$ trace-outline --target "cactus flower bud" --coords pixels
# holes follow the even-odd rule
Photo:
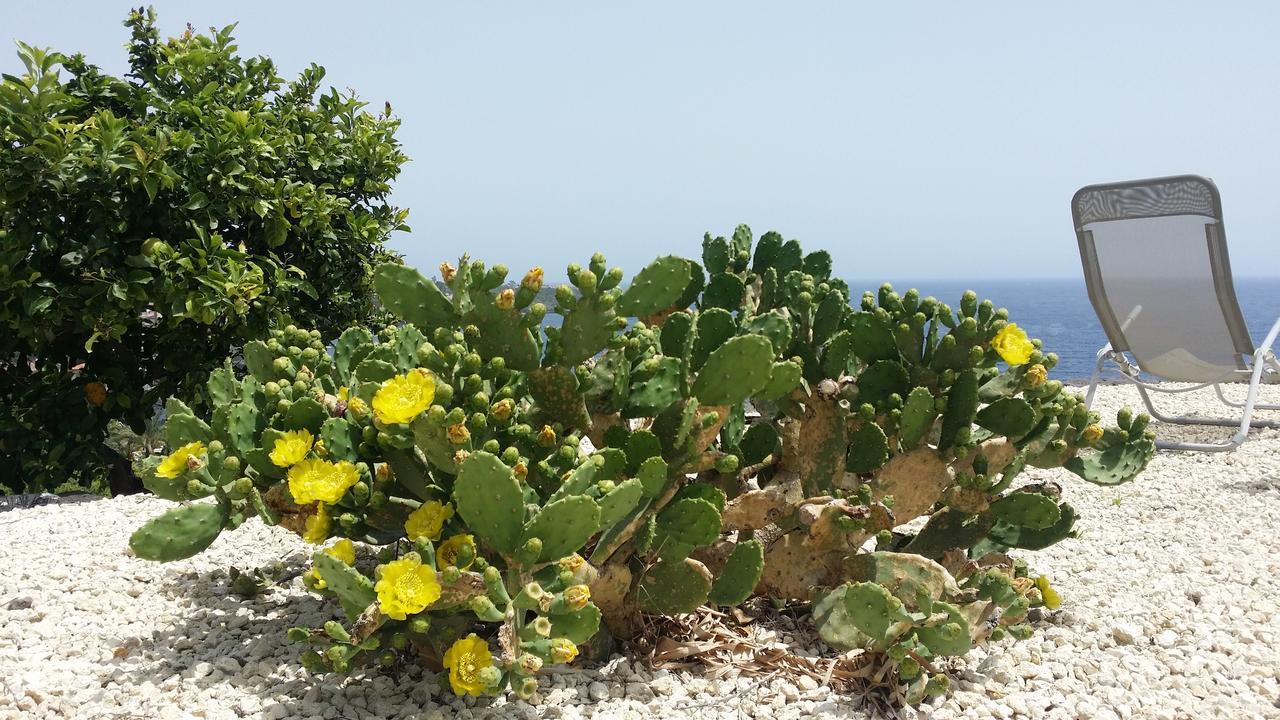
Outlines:
[[[508,288],[499,292],[495,299],[495,304],[500,310],[507,311],[511,310],[515,304],[515,293],[513,289]]]
[[[410,632],[417,634],[424,634],[430,629],[430,621],[428,617],[424,616],[417,616],[410,621],[409,628]]]
[[[439,269],[442,278],[445,283],[451,283],[456,275],[457,269],[448,262],[440,262]]]
[[[568,285],[561,285],[556,288],[555,297],[558,303],[562,305],[570,305],[576,298],[572,287]]]
[[[555,443],[556,437],[555,431],[548,425],[544,425],[537,437],[538,444],[544,447],[550,447]]]
[[[600,286],[602,290],[606,290],[611,289],[617,286],[623,278],[623,270],[618,266],[607,271],[601,279]]]
[[[728,454],[718,459],[715,464],[715,469],[722,474],[731,475],[738,471],[740,464],[740,460],[738,456],[733,454]]]
[[[1029,387],[1037,387],[1043,384],[1047,379],[1047,370],[1043,364],[1038,363],[1029,367],[1026,373],[1026,380]]]
[[[513,471],[516,479],[522,481],[527,477],[528,471],[526,463],[522,462],[517,462],[513,467]]]
[[[330,620],[325,623],[324,628],[326,634],[333,639],[342,642],[350,642],[350,636],[344,627],[336,621]]]
[[[462,422],[448,426],[447,431],[447,435],[450,442],[456,445],[463,445],[468,443],[471,438],[470,432]]]
[[[1092,444],[1097,442],[1103,437],[1104,433],[1103,429],[1098,424],[1091,424],[1086,427],[1082,433],[1082,437],[1087,443]]]
[[[497,688],[502,679],[501,670],[497,667],[491,665],[477,670],[477,680],[486,688],[491,690]],[[536,691],[536,681],[534,681],[534,691]],[[529,695],[531,697],[532,691]]]
[[[542,286],[544,276],[544,272],[543,268],[539,266],[535,266],[528,271],[524,276],[521,282],[521,286],[536,293]]]

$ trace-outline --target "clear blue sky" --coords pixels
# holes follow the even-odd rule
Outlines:
[[[388,99],[404,122],[400,138],[411,159],[396,187],[395,201],[410,208],[413,233],[393,241],[412,263],[431,268],[464,252],[520,271],[537,262],[561,278],[564,265],[600,249],[631,272],[660,252],[697,256],[703,231],[728,234],[739,221],[833,250],[839,274],[852,278],[1078,277],[1080,273],[1068,205],[1075,188],[1093,182],[1192,172],[1213,176],[1223,192],[1233,264],[1238,275],[1280,275],[1280,41],[1280,4],[1268,2],[830,3],[659,2],[621,9],[612,3],[338,3],[223,0],[217,3],[156,2],[164,35],[236,22],[242,54],[268,54],[291,76],[312,60],[326,67],[331,84],[356,90],[377,109]],[[117,73],[124,67],[126,1],[6,2],[0,38],[86,53],[91,61]],[[0,56],[0,71],[15,72],[21,67],[11,52]]]

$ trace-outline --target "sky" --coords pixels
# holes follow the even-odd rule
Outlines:
[[[289,78],[313,61],[326,67],[329,84],[353,89],[377,111],[388,100],[404,122],[399,137],[410,160],[395,185],[394,202],[411,209],[412,233],[394,236],[392,246],[427,271],[462,254],[511,266],[514,276],[536,263],[556,278],[598,249],[630,274],[661,253],[698,257],[703,232],[728,235],[739,222],[833,252],[837,274],[847,278],[1079,278],[1081,273],[1069,209],[1071,194],[1085,184],[1184,173],[1211,176],[1222,191],[1232,263],[1237,276],[1280,276],[1280,131],[1280,43],[1275,42],[1280,4],[1167,2],[809,2],[654,2],[626,7],[600,2],[482,3],[227,1],[199,3],[155,1],[163,36],[235,22],[242,55],[269,54]],[[124,71],[128,3],[114,0],[0,1],[0,39],[81,52],[108,71]],[[0,53],[0,72],[21,72],[16,55]]]

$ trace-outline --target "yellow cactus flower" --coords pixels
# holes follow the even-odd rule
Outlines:
[[[344,538],[339,540],[329,547],[323,549],[323,553],[341,561],[348,565],[355,565],[355,549],[351,540]],[[308,573],[316,589],[324,589],[327,585],[317,570],[313,567]]]
[[[1083,430],[1082,435],[1083,439],[1088,443],[1091,444],[1095,443],[1103,437],[1105,431],[1097,424],[1090,424]]]
[[[455,534],[449,538],[437,548],[436,553],[438,564],[442,566],[451,565],[456,566],[461,549],[468,545],[471,549],[471,555],[474,560],[475,554],[475,543],[474,536],[467,534]],[[460,570],[465,570],[471,566],[473,559],[464,566],[458,566]]]
[[[350,393],[349,388],[345,386],[339,387],[336,397],[339,401],[344,402],[350,402]]]
[[[359,479],[358,471],[352,463],[345,461],[335,463],[318,459],[306,459],[292,466],[289,470],[287,477],[289,490],[295,502],[301,506],[317,502],[329,504],[337,503],[342,497]]]
[[[511,310],[514,306],[515,295],[514,290],[508,288],[501,291],[497,296],[495,300],[495,305],[501,310]]]
[[[450,442],[456,445],[463,445],[470,441],[470,432],[464,424],[459,423],[454,425],[450,425],[447,429],[447,436]]]
[[[1026,363],[1035,349],[1025,332],[1014,323],[1009,323],[999,330],[991,342],[991,345],[1003,360],[1010,365],[1020,365]]]
[[[406,424],[430,407],[434,398],[436,385],[434,376],[421,368],[402,375],[398,375],[386,381],[373,396],[372,405],[376,419],[383,424]]]
[[[169,479],[177,478],[188,469],[197,469],[200,465],[200,459],[206,454],[206,448],[203,442],[195,441],[178,448],[164,458],[155,470],[155,474],[159,477]]]
[[[312,448],[313,444],[313,436],[307,429],[286,432],[275,441],[269,457],[274,465],[287,468],[301,462]]]
[[[568,587],[564,592],[564,600],[566,605],[570,610],[575,611],[580,610],[586,606],[590,599],[590,592],[588,586],[579,584]]]
[[[517,462],[513,468],[513,472],[517,480],[523,481],[526,477],[528,473],[528,466],[523,462]]]
[[[1029,387],[1037,387],[1043,384],[1047,379],[1047,369],[1041,364],[1036,364],[1027,369],[1026,376],[1026,380]]]
[[[355,550],[354,545],[350,539],[342,538],[329,547],[324,549],[324,553],[341,561],[348,565],[354,565],[355,561]]]
[[[535,266],[528,271],[521,281],[521,286],[534,292],[540,290],[543,283],[544,276],[544,272],[543,268],[539,266]]]
[[[318,503],[317,511],[305,519],[305,526],[302,538],[307,542],[313,544],[321,544],[328,538],[331,525],[331,520],[324,503]]]
[[[489,687],[481,678],[481,671],[493,666],[493,656],[486,642],[473,633],[464,638],[455,641],[443,657],[443,666],[449,670],[449,679],[452,690],[457,695],[468,695],[480,696],[488,691]]]
[[[433,500],[425,503],[410,513],[404,524],[407,536],[410,541],[415,541],[423,536],[432,542],[438,540],[443,529],[444,523],[454,515],[454,508],[449,504]]]
[[[436,577],[436,572],[431,566],[423,564],[416,553],[409,553],[403,557],[381,566],[381,575],[375,586],[381,612],[388,617],[397,620],[406,620],[407,616],[421,612],[438,600],[441,595],[441,588]]]
[[[579,653],[578,647],[572,642],[566,638],[560,637],[550,639],[550,652],[553,662],[560,663],[568,663],[573,661]]]
[[[1061,597],[1057,591],[1051,587],[1049,580],[1047,576],[1041,575],[1035,580],[1035,585],[1039,589],[1044,606],[1050,610],[1057,610],[1061,605]]]
[[[101,407],[105,404],[107,397],[107,391],[106,387],[103,383],[94,381],[86,384],[84,390],[87,402],[96,407]]]

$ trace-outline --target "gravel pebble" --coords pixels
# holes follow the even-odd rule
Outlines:
[[[309,550],[295,535],[251,521],[190,560],[161,565],[136,560],[127,549],[127,538],[143,521],[172,506],[153,497],[132,497],[15,509],[0,515],[6,541],[0,545],[0,719],[132,717],[237,720],[241,718],[365,718],[481,720],[491,718],[761,718],[787,720],[809,717],[870,718],[869,710],[810,681],[767,680],[656,670],[617,656],[602,666],[552,671],[533,700],[459,698],[441,692],[441,679],[412,666],[395,677],[367,671],[348,679],[311,677],[297,662],[299,648],[284,637],[290,625],[322,625],[337,609],[304,590],[297,578],[246,602],[229,592],[229,567],[245,569],[281,562],[292,572],[301,569]],[[1012,718],[1016,720],[1280,718],[1280,433],[1264,429],[1232,455],[1160,453],[1137,483],[1111,488],[1092,487],[1061,470],[1029,470],[1025,481],[1056,480],[1080,514],[1080,537],[1029,555],[1034,571],[1049,575],[1064,599],[1063,609],[1042,616],[1033,640],[982,647],[955,664],[952,695],[899,713],[907,719]],[[1163,398],[1172,413],[1214,413],[1211,392]],[[1102,388],[1097,408],[1110,417],[1121,404],[1136,405],[1138,397],[1125,387]],[[1180,437],[1205,437],[1218,429],[1172,429],[1156,424],[1157,431]],[[793,650],[808,657],[824,651],[798,636]],[[1265,388],[1263,402],[1280,403],[1280,388]]]

